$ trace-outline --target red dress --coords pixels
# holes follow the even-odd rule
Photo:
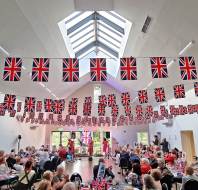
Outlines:
[[[103,152],[106,153],[107,153],[108,145],[108,141],[104,140],[106,141],[103,141]]]
[[[93,140],[91,140],[88,146],[88,152],[91,157],[93,154]]]

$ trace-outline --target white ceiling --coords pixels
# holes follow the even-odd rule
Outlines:
[[[198,69],[198,27],[197,22],[198,14],[197,9],[198,5],[198,1],[194,0],[107,0],[90,0],[33,0],[0,0],[0,45],[8,51],[12,56],[33,57],[69,57],[66,47],[57,23],[62,20],[76,10],[113,10],[133,23],[133,26],[125,49],[124,56],[148,57],[151,56],[168,56],[175,57],[192,39],[196,44],[183,55],[191,55],[195,57],[197,67]],[[29,75],[31,71],[32,61],[29,59],[24,59],[23,65],[28,69],[22,72],[21,81],[13,83],[0,81],[0,92],[7,93],[13,93],[21,96],[52,97],[44,88],[37,83],[32,82]],[[85,75],[78,83],[62,83],[62,63],[56,59],[51,59],[49,82],[45,85],[59,97],[67,97],[89,82],[89,74]],[[149,59],[138,59],[138,81],[123,81],[119,80],[119,76],[115,79],[109,79],[114,86],[121,86],[133,93],[133,97],[136,97],[136,91],[146,87],[152,80],[150,69]],[[169,79],[153,79],[153,83],[149,88],[164,86],[167,94],[171,97],[173,96],[172,88],[173,84],[186,83],[180,79],[178,63],[176,61],[169,69]],[[153,19],[149,28],[148,33],[144,34],[141,31],[144,21],[148,15]],[[192,88],[193,81],[187,81],[186,89]],[[1,58],[0,69],[3,70],[3,65],[2,54],[0,54]],[[153,101],[153,90],[148,91],[152,94],[151,99]],[[2,80],[2,71],[0,77]],[[168,63],[171,59],[167,59]]]

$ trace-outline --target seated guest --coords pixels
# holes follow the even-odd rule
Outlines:
[[[17,172],[22,172],[24,168],[22,164],[21,166],[21,159],[18,155],[16,158],[16,162],[13,167]]]
[[[157,190],[157,188],[154,181],[153,177],[151,175],[145,174],[143,180],[143,190]]]
[[[192,180],[198,181],[198,177],[194,175],[194,169],[193,168],[189,166],[190,167],[186,167],[185,172],[185,176],[182,177],[182,185],[181,190],[184,190],[184,186],[187,181]]]
[[[13,165],[14,167],[14,164],[16,164],[15,154],[15,150],[13,149],[12,148],[11,152],[6,160],[7,164],[9,168],[14,169]]]
[[[165,162],[165,160],[163,159],[158,159],[158,168],[160,171],[162,176],[161,181],[160,179],[161,184],[166,183],[168,187],[168,190],[171,190],[172,187],[173,175],[170,170],[166,167]]]
[[[98,176],[98,173],[100,164],[105,164],[105,162],[103,158],[100,158],[97,166],[96,164],[93,169],[93,172],[94,180],[96,180]],[[104,175],[105,177],[105,172]],[[105,168],[105,170],[106,170],[106,169]]]
[[[66,183],[69,182],[69,175],[65,173],[65,170],[63,166],[59,165],[57,168],[57,170],[53,178],[52,182],[56,182],[56,186],[57,190],[61,189],[59,190],[61,190]]]
[[[35,171],[33,170],[32,169],[33,165],[32,161],[27,161],[25,165],[25,166],[24,170],[20,173],[18,183],[16,189],[19,190],[25,190],[29,189],[32,185],[33,183],[33,179],[35,175]]]
[[[59,145],[59,149],[58,151],[59,157],[62,159],[60,160],[65,160],[67,155],[67,152],[65,148],[61,145]]]
[[[153,177],[155,185],[157,189],[158,190],[162,190],[162,187],[160,182],[161,178],[161,174],[159,170],[157,169],[153,169],[151,172],[151,176]]]
[[[132,152],[131,152],[130,156],[130,160],[132,164],[135,163],[139,163],[140,165],[140,158],[139,157],[136,153]]]
[[[77,190],[77,189],[74,183],[73,182],[69,182],[65,184],[62,190]]]
[[[107,180],[110,181],[114,179],[115,177],[115,176],[112,171],[113,167],[112,169],[112,166],[108,166],[110,167],[106,168],[105,172],[105,176],[103,177],[107,177]]]
[[[43,174],[43,179],[49,181],[51,184],[53,177],[53,172],[47,170],[47,172],[46,170]]]
[[[148,159],[144,158],[142,158],[141,163],[141,173],[144,174],[148,174],[150,172],[151,168],[150,164]]]
[[[40,160],[39,158],[40,162],[39,160],[39,166],[42,171],[44,169],[44,165],[47,161],[51,160],[49,158],[49,155],[47,151],[44,151],[44,152],[40,154]]]
[[[50,182],[46,180],[42,180],[39,184],[37,190],[52,190],[52,187]]]
[[[9,169],[5,161],[5,160],[4,156],[1,156],[0,159],[0,175],[7,174],[9,171]]]

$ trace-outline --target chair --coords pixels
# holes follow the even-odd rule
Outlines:
[[[192,180],[188,180],[184,185],[184,190],[197,190],[198,188],[198,181],[191,179]]]
[[[128,170],[129,166],[129,160],[126,158],[121,158],[120,161],[120,165],[122,176],[123,174],[123,170]]]
[[[45,171],[49,170],[53,172],[53,165],[52,161],[48,160],[50,161],[46,161],[44,164],[43,171]]]

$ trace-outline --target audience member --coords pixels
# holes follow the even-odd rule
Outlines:
[[[154,181],[153,177],[151,175],[145,174],[143,178],[143,190],[157,190],[157,188]]]
[[[77,189],[74,183],[73,182],[69,182],[65,184],[63,188],[63,190],[77,190]]]
[[[157,169],[153,169],[151,172],[151,176],[153,177],[155,185],[157,189],[158,190],[162,190],[162,187],[160,181],[162,176],[161,175],[160,171]]]

